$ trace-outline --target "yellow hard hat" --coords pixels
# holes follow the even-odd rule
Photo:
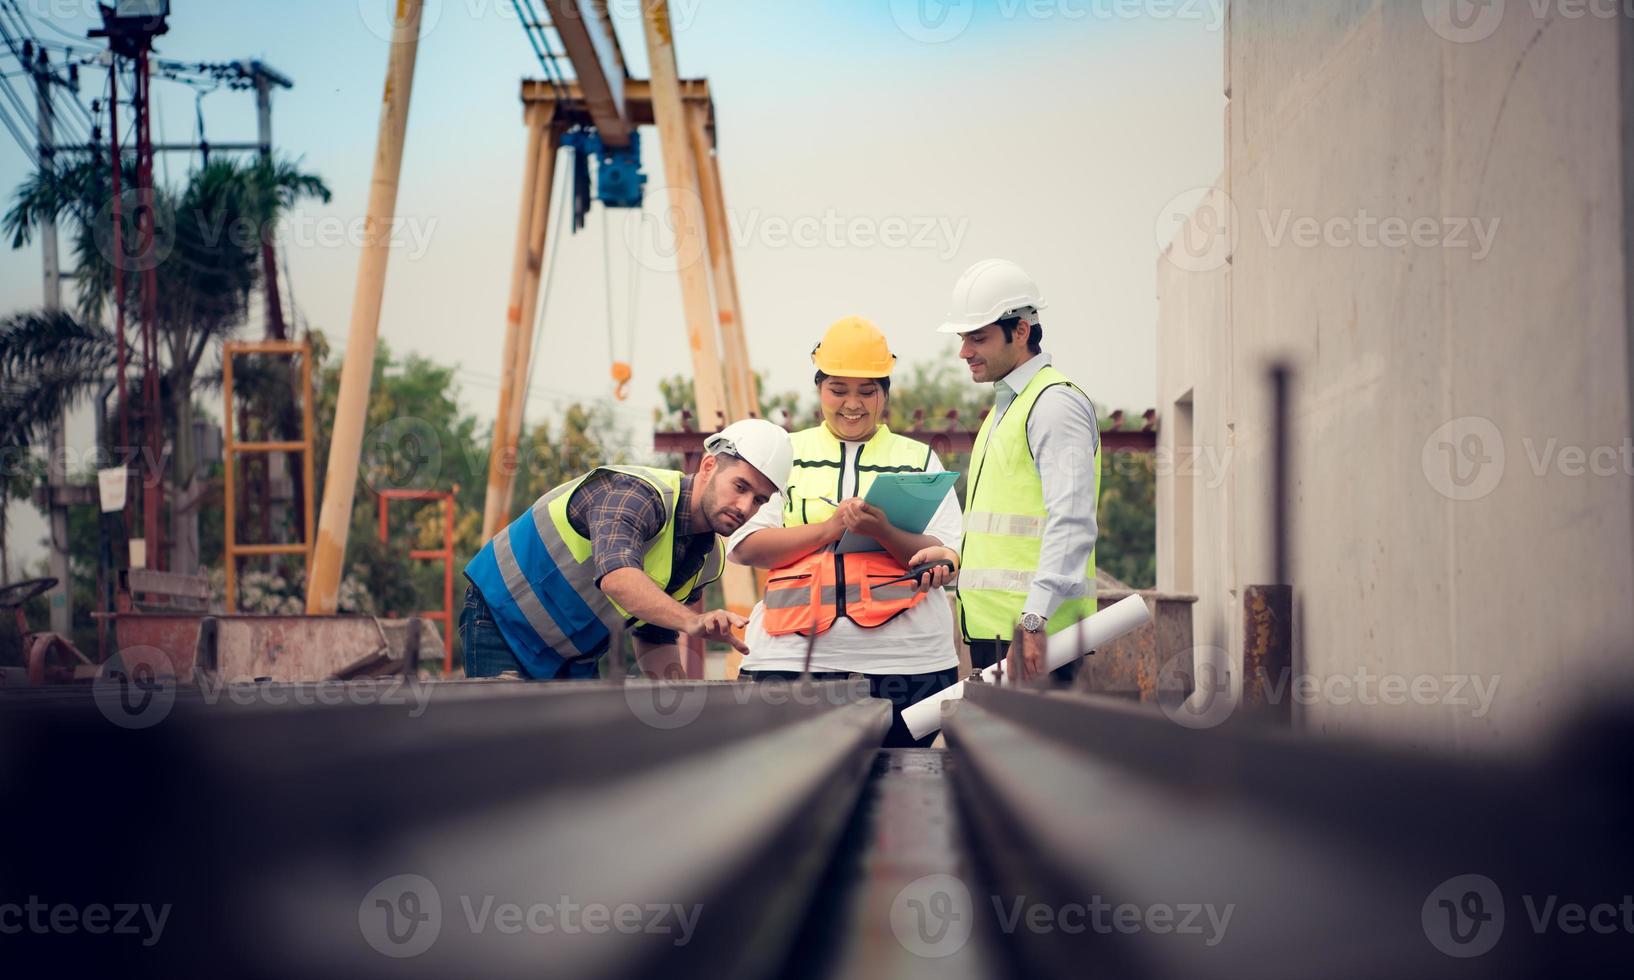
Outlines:
[[[879,379],[890,376],[896,357],[890,351],[884,335],[875,323],[861,316],[848,316],[833,323],[812,353],[813,360],[819,371],[831,376]]]

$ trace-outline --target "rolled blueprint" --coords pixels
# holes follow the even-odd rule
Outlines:
[[[1047,670],[1051,671],[1076,661],[1091,652],[1151,622],[1150,614],[1143,598],[1138,595],[1131,595],[1073,627],[1055,634],[1049,639],[1046,650]],[[941,703],[963,697],[964,681],[956,684],[903,710],[903,719],[915,739],[923,738],[941,728]],[[982,671],[983,681],[996,684],[999,679],[998,664]],[[1004,685],[1012,683],[1011,677],[1005,676]]]

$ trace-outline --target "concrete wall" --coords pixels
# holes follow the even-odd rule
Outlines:
[[[1295,722],[1308,730],[1386,737],[1437,749],[1517,749],[1534,742],[1587,698],[1634,690],[1634,351],[1631,347],[1630,82],[1634,32],[1628,13],[1572,0],[1470,6],[1475,22],[1437,21],[1435,0],[1232,0],[1227,31],[1227,172],[1158,264],[1160,409],[1165,417],[1159,492],[1159,588],[1197,592],[1197,641],[1240,665],[1241,588],[1271,582],[1267,361],[1283,356],[1296,367],[1293,505],[1296,669],[1322,688],[1294,701]],[[1183,401],[1189,397],[1194,454],[1187,452]],[[1473,681],[1497,693],[1483,712]]]

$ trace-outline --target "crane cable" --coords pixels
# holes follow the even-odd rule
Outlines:
[[[538,355],[548,306],[548,300],[552,290],[560,247],[561,227],[571,221],[572,195],[564,188],[558,192],[563,204],[562,215],[551,230],[551,241],[547,247],[546,268],[543,286],[538,299],[533,342],[530,350],[524,389],[515,395],[525,411],[525,400],[532,389],[532,378]],[[562,182],[564,177],[570,182],[571,174],[566,172],[565,168],[555,167],[557,173],[552,182]],[[521,436],[519,424],[517,436]]]
[[[607,338],[612,377],[615,383],[614,396],[620,401],[628,401],[629,387],[633,374],[637,320],[636,314],[639,292],[637,288],[640,263],[632,261],[627,278],[627,288],[625,336],[625,349],[628,353],[628,360],[620,360],[617,353],[612,281],[609,208],[602,206],[602,218],[604,291],[607,314]]]

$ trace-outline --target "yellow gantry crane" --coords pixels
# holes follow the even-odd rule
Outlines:
[[[651,79],[631,79],[604,0],[543,0],[574,77],[523,82],[521,96],[528,137],[501,364],[501,382],[484,507],[483,538],[496,534],[510,521],[516,464],[550,219],[556,159],[565,138],[587,139],[597,156],[604,200],[623,165],[625,206],[640,203],[638,160],[638,127],[655,124],[659,135],[666,191],[694,373],[696,414],[705,431],[758,413],[758,395],[749,362],[715,141],[714,107],[706,79],[680,79],[667,0],[650,0],[640,5]],[[335,611],[360,450],[388,252],[385,233],[393,219],[423,0],[399,0],[384,98],[368,225],[342,378],[307,603],[310,615]],[[730,564],[724,582],[729,607],[747,616],[759,592],[751,571]],[[535,46],[548,71],[557,56]]]

